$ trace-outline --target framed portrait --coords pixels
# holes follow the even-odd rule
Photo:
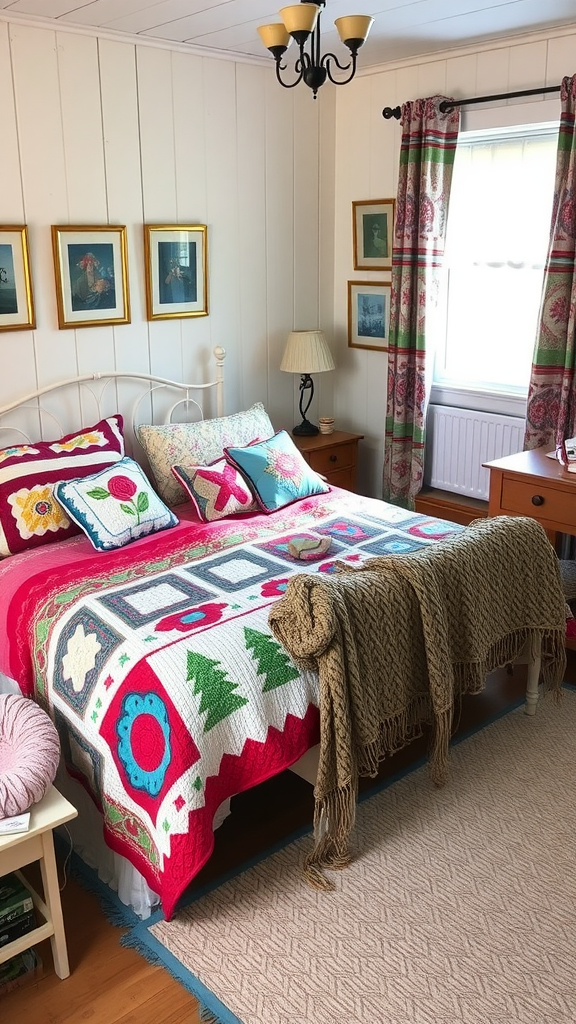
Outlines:
[[[395,203],[395,199],[382,199],[353,202],[353,231],[354,269],[387,270],[391,269],[392,263],[393,230]]]
[[[10,331],[35,328],[35,321],[29,255],[27,226],[0,226],[0,331]]]
[[[145,224],[144,229],[144,245],[145,249],[147,314],[148,320],[194,317],[208,315],[207,236],[207,225],[155,225]]]
[[[130,313],[128,285],[126,226],[62,226],[52,225],[52,235],[59,328],[70,328],[125,324],[130,323]]]
[[[360,281],[348,281],[348,347],[388,351],[391,284]]]

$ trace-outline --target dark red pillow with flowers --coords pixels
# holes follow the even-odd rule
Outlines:
[[[54,498],[53,490],[56,483],[88,476],[117,462],[124,457],[123,422],[122,416],[114,415],[78,432],[66,435],[59,440],[17,445],[0,449],[0,557],[66,538],[79,532],[78,528],[66,515],[60,504]]]

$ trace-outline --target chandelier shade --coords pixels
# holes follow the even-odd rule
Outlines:
[[[283,24],[277,23],[264,26],[260,26],[257,30],[265,46],[271,50],[277,46],[282,48],[283,53],[292,42],[292,38],[285,28]]]
[[[282,22],[259,27],[258,31],[263,42],[275,59],[277,80],[284,88],[292,88],[302,81],[312,89],[314,97],[327,78],[334,84],[345,84],[353,79],[356,71],[357,54],[367,37],[374,19],[365,15],[351,15],[338,18],[334,23],[341,40],[348,49],[350,56],[349,64],[341,64],[336,55],[331,53],[321,54],[321,41],[320,18],[322,10],[326,4],[326,0],[300,0],[300,2],[283,8],[279,11]],[[286,82],[281,75],[288,67],[281,61],[292,38],[297,44],[300,52],[294,63],[295,80]],[[332,73],[334,67],[349,74],[344,78],[335,78]]]
[[[303,3],[299,3],[281,9],[279,13],[283,23],[288,33],[294,36],[297,33],[306,33],[306,36],[314,31],[320,10],[320,8],[317,4],[308,2]]]

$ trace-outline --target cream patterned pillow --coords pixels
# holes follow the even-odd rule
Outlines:
[[[266,439],[274,433],[274,429],[262,403],[255,403],[250,409],[223,417],[211,419],[189,424],[175,423],[163,425],[140,425],[137,430],[138,439],[147,456],[159,495],[170,506],[186,501],[189,497],[173,474],[171,467],[179,464],[187,466],[212,463],[223,456],[224,448],[230,446],[242,447],[257,439]]]

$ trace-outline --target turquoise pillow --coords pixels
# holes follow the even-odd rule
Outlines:
[[[281,430],[266,440],[243,447],[225,447],[225,457],[239,470],[250,486],[261,509],[265,512],[273,512],[297,500],[313,495],[328,492],[330,487],[321,477],[310,468],[289,435],[285,430]]]
[[[96,549],[108,550],[120,547],[145,535],[178,525],[179,520],[157,495],[139,465],[129,457],[124,457],[112,466],[98,473],[82,478],[58,483],[54,488],[55,497],[65,510],[67,514],[86,534]]]

